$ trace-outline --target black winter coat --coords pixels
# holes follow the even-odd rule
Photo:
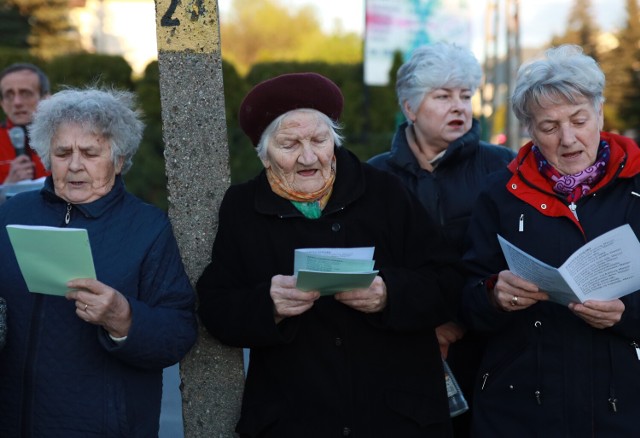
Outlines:
[[[433,172],[422,169],[407,142],[405,131],[407,123],[403,123],[395,133],[390,151],[371,158],[369,164],[398,176],[404,184],[420,201],[433,218],[441,227],[448,242],[461,250],[473,206],[489,174],[506,167],[516,155],[512,150],[480,141],[480,128],[477,120],[473,120],[472,128],[465,134],[450,144]]]
[[[636,235],[640,235],[640,198],[632,194],[640,192],[640,151],[631,140],[614,134],[602,133],[601,137],[610,143],[611,155],[606,176],[592,191],[577,202],[577,220],[562,197],[556,196],[538,170],[530,145],[524,146],[508,170],[495,175],[495,180],[479,198],[469,229],[470,247],[464,259],[472,274],[463,295],[463,308],[466,322],[490,335],[475,392],[473,427],[474,437],[630,437],[638,435],[637,421],[640,409],[640,293],[636,292],[622,298],[625,308],[621,321],[609,329],[596,329],[575,315],[565,306],[550,302],[540,302],[524,310],[505,313],[492,305],[483,280],[508,268],[495,234],[500,235],[526,252],[552,266],[559,267],[570,255],[587,242],[616,227],[629,222]]]
[[[505,168],[516,155],[512,150],[480,141],[480,129],[478,121],[474,120],[471,129],[461,137],[450,143],[434,171],[430,172],[422,168],[409,146],[405,132],[408,123],[403,123],[395,133],[390,151],[371,158],[368,162],[376,167],[396,175],[403,183],[420,201],[434,220],[438,223],[448,243],[462,252],[463,242],[475,201],[491,173]],[[476,375],[485,342],[484,337],[476,333],[467,331],[462,339],[450,345],[447,360],[465,395],[471,400]],[[469,414],[454,419],[454,425],[458,433],[462,433],[460,429],[468,426]],[[461,289],[457,293],[459,302]]]
[[[221,203],[219,226],[212,253],[212,261],[197,283],[201,320],[209,332],[228,345],[252,348],[238,431],[244,437],[403,437],[448,436],[450,426],[442,366],[433,328],[451,318],[446,300],[461,284],[461,279],[451,262],[456,258],[444,245],[433,223],[396,178],[363,164],[343,147],[336,151],[337,175],[332,196],[319,219],[306,219],[288,201],[272,193],[264,172],[253,180],[230,188]],[[376,314],[361,313],[340,303],[330,296],[322,297],[306,312],[276,324],[269,290],[272,277],[277,274],[293,275],[294,249],[306,247],[357,247],[375,246],[374,259],[387,288],[388,302],[384,311]]]

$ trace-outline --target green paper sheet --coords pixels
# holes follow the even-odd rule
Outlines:
[[[89,278],[96,279],[96,275],[87,230],[75,228],[62,228],[42,226],[8,225],[6,227],[19,266],[25,281],[30,292],[43,294],[64,296],[69,289],[65,284],[70,280],[78,278]]]

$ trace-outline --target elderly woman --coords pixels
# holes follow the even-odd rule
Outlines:
[[[416,48],[409,60],[398,69],[396,88],[398,102],[406,120],[396,131],[390,151],[369,159],[370,164],[398,176],[409,190],[414,193],[433,218],[437,221],[449,243],[461,251],[473,205],[488,175],[496,170],[505,168],[515,155],[510,149],[481,142],[479,121],[473,119],[471,99],[480,84],[482,73],[480,65],[470,50],[448,43],[440,42]],[[443,357],[447,359],[465,394],[471,398],[475,378],[484,343],[483,337],[476,332],[468,332],[457,320],[446,323],[436,329]],[[454,428],[457,437],[467,436],[471,415],[465,414],[454,419]]]
[[[237,433],[244,437],[300,437],[359,436],[450,437],[450,424],[442,365],[433,328],[450,318],[447,299],[461,284],[450,249],[444,245],[433,222],[395,177],[362,163],[342,145],[336,126],[343,107],[343,96],[333,81],[314,73],[285,74],[257,84],[244,99],[240,111],[240,124],[255,146],[265,169],[253,180],[230,188],[222,201],[218,231],[212,251],[212,260],[198,281],[199,315],[209,332],[227,344],[252,350]],[[368,288],[346,290],[332,296],[297,289],[293,270],[295,248],[375,247],[375,267],[380,272]]]
[[[121,175],[130,168],[142,135],[143,125],[133,107],[133,96],[129,92],[69,89],[58,93],[40,103],[30,129],[32,145],[52,174],[41,191],[24,192],[13,197],[0,207],[0,293],[7,301],[9,327],[7,343],[0,356],[0,436],[93,437],[149,437],[158,435],[163,368],[178,362],[195,342],[197,331],[194,308],[195,295],[184,270],[171,226],[164,213],[126,192]],[[4,228],[8,224],[19,224],[82,228],[88,232],[97,279],[77,278],[66,283],[70,291],[64,297],[28,292]]]
[[[604,76],[594,59],[583,54],[578,46],[562,46],[548,50],[544,58],[527,63],[520,68],[512,98],[512,108],[529,133],[532,141],[525,145],[506,171],[499,173],[477,202],[469,229],[470,246],[464,258],[472,274],[463,295],[463,306],[468,323],[491,334],[477,384],[473,423],[474,436],[552,437],[637,436],[637,417],[640,410],[640,364],[637,346],[640,339],[640,295],[636,292],[619,299],[561,305],[550,301],[547,293],[509,271],[496,236],[500,235],[529,254],[553,266],[559,266],[575,251],[587,242],[618,226],[629,223],[636,234],[640,233],[640,192],[640,149],[629,139],[612,133],[602,132]]]

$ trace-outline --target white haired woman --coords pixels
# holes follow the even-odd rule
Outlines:
[[[464,318],[471,326],[489,333],[489,340],[477,382],[473,421],[474,437],[508,436],[529,437],[552,436],[633,436],[637,434],[637,417],[640,410],[640,363],[637,346],[640,339],[640,295],[637,291],[619,299],[572,302],[567,305],[549,301],[549,294],[509,270],[496,236],[500,236],[548,265],[559,267],[574,252],[586,243],[619,226],[629,224],[637,236],[640,232],[640,150],[631,139],[602,130],[605,77],[595,60],[583,54],[579,46],[565,45],[549,49],[543,58],[527,62],[519,70],[512,98],[512,108],[529,133],[532,140],[521,148],[517,157],[506,170],[497,174],[477,202],[469,229],[469,247],[464,259],[471,274],[463,295]]]
[[[370,159],[369,164],[398,176],[419,200],[439,226],[449,243],[461,253],[464,237],[475,201],[489,175],[493,172],[505,168],[515,155],[510,149],[481,141],[480,123],[472,115],[472,98],[480,84],[482,75],[480,64],[469,49],[449,43],[439,42],[417,48],[398,70],[396,88],[398,102],[406,121],[399,126],[393,138],[391,150]],[[435,328],[443,357],[451,367],[472,407],[472,396],[476,373],[485,342],[484,337],[477,332],[469,331],[457,318]],[[471,413],[465,413],[454,418],[453,422],[455,435],[461,438],[469,434]],[[460,289],[451,297],[452,307],[457,308],[461,293]]]
[[[317,73],[292,73],[275,77],[256,85],[242,101],[240,116],[241,126],[256,147],[265,169],[256,178],[228,189],[220,208],[220,220],[210,263],[198,281],[199,314],[206,329],[226,344],[252,349],[240,417],[236,430],[242,436],[267,438],[353,436],[449,437],[451,433],[443,370],[433,329],[447,318],[446,296],[462,284],[452,252],[444,243],[431,220],[396,178],[362,163],[342,145],[336,130],[344,101],[338,85]],[[332,296],[298,289],[294,270],[294,251],[298,248],[348,248],[375,247],[375,267],[380,271],[369,287],[348,288]]]
[[[30,131],[32,145],[51,174],[42,190],[17,194],[0,207],[0,295],[7,300],[8,322],[7,342],[0,359],[0,436],[95,437],[137,436],[158,436],[163,369],[179,361],[195,342],[197,331],[194,307],[195,295],[183,267],[171,226],[164,212],[141,201],[126,191],[122,176],[129,168],[142,136],[143,125],[134,107],[133,94],[123,91],[92,89],[67,89],[39,103]],[[28,292],[5,230],[7,223],[87,229],[97,279],[80,278],[69,280],[66,297]]]

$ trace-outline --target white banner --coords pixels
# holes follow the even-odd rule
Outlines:
[[[387,85],[394,53],[400,51],[406,60],[415,47],[438,41],[448,41],[467,47],[471,45],[471,24],[468,1],[464,0],[366,0],[366,16],[364,66],[364,82],[368,85]]]

